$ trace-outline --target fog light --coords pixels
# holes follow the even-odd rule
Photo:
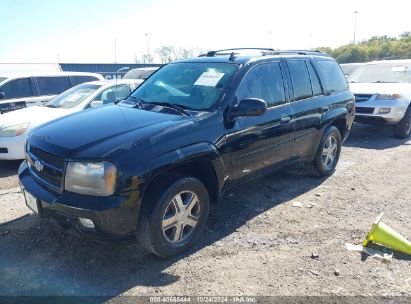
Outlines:
[[[95,227],[95,226],[92,220],[85,218],[78,218],[79,221],[82,226],[89,229],[94,229]]]
[[[391,108],[380,108],[379,111],[380,114],[385,114],[390,113]]]

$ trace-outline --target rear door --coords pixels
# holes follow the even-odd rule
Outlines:
[[[68,76],[44,76],[40,77],[36,77],[37,84],[41,103],[45,103],[55,96],[67,90],[71,87],[70,82]]]
[[[280,61],[272,61],[274,62],[262,63],[251,67],[241,82],[237,90],[236,98],[238,103],[241,99],[252,98],[257,98],[262,99],[267,102],[268,109],[264,115],[255,117],[239,117],[232,128],[227,129],[227,141],[229,149],[229,160],[230,166],[229,170],[230,178],[233,182],[250,178],[271,170],[282,162],[292,157],[294,130],[291,107],[288,101],[288,97],[285,88],[283,69]]]
[[[327,112],[329,108],[326,103],[323,102],[324,98],[324,91],[321,85],[317,74],[310,60],[306,59],[286,59],[292,89],[291,93],[292,99],[291,105],[295,118],[295,139],[294,156],[298,158],[302,158],[311,154],[315,151],[318,133],[321,128],[321,118],[324,112]]]

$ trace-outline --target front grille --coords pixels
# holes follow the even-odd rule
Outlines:
[[[0,148],[0,154],[4,154],[8,153],[8,149],[6,148]]]
[[[372,94],[355,94],[354,93],[356,102],[363,102],[369,100],[371,98]]]
[[[356,113],[365,114],[373,114],[374,112],[374,108],[372,107],[356,107]]]
[[[65,160],[54,155],[44,151],[30,144],[27,151],[29,157],[30,169],[36,179],[41,183],[55,191],[61,192],[63,188],[64,172],[66,164]]]

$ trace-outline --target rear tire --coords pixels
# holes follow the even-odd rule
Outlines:
[[[409,107],[406,112],[404,116],[400,122],[395,125],[394,126],[394,136],[401,139],[405,139],[406,138],[410,135],[411,131],[411,107]]]
[[[305,163],[305,167],[308,172],[312,175],[317,176],[331,176],[334,172],[340,156],[342,139],[339,131],[335,126],[330,126],[324,133],[317,150],[315,158],[313,162],[309,162]]]
[[[164,258],[175,256],[185,251],[193,245],[204,230],[208,216],[209,210],[209,195],[205,186],[196,178],[185,176],[175,176],[172,180],[168,179],[150,192],[147,201],[145,201],[137,228],[137,238],[141,246],[153,253]]]

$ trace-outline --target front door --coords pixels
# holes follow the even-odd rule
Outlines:
[[[294,130],[294,123],[292,110],[287,97],[284,85],[284,79],[280,61],[273,61],[275,62],[263,63],[251,67],[243,79],[238,88],[236,96],[237,102],[243,99],[250,98],[258,98],[267,102],[267,111],[264,115],[255,117],[241,117],[237,118],[232,127],[227,129],[227,142],[229,149],[229,172],[230,180],[235,182],[244,179],[252,178],[269,170],[291,157],[293,152]]]

